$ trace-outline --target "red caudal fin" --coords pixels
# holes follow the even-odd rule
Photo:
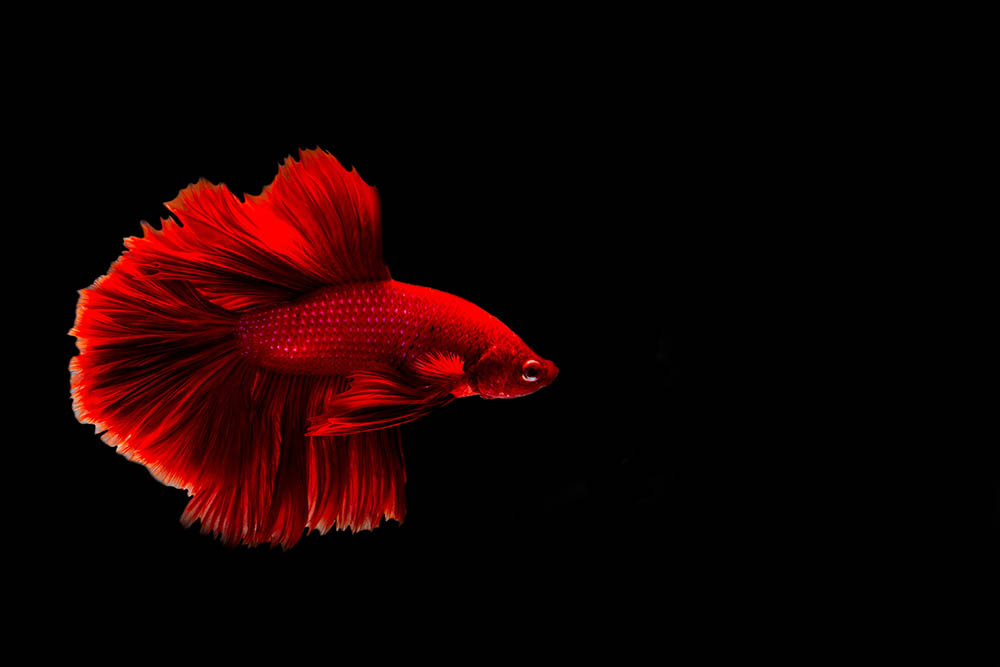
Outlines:
[[[273,185],[242,203],[224,187],[201,182],[187,189],[168,205],[181,221],[165,220],[160,231],[146,225],[144,237],[126,239],[127,250],[93,286],[81,291],[73,330],[80,353],[70,363],[73,406],[79,421],[94,425],[105,441],[131,460],[143,464],[161,483],[187,490],[192,498],[182,518],[187,525],[200,520],[201,531],[214,533],[226,543],[294,545],[306,530],[367,529],[386,518],[403,520],[405,468],[397,429],[306,437],[309,416],[325,413],[350,384],[342,377],[282,375],[251,365],[236,343],[233,327],[245,310],[299,295],[323,285],[389,277],[382,260],[377,196],[354,172],[346,172],[333,157],[320,151],[306,151],[283,165]]]
[[[306,437],[307,416],[321,412],[347,387],[347,380],[333,376],[288,376],[253,367],[240,354],[231,336],[231,316],[182,282],[141,279],[115,269],[82,294],[74,333],[82,353],[71,361],[73,406],[81,422],[94,424],[105,441],[129,459],[144,464],[161,483],[187,490],[192,498],[182,518],[187,525],[200,519],[202,531],[218,535],[226,545],[272,543],[289,548],[306,530],[364,529],[376,526],[383,517],[403,521],[405,470],[397,429],[339,437]]]
[[[360,372],[351,376],[351,385],[349,390],[334,397],[326,406],[324,411],[313,416],[309,421],[308,436],[328,436],[361,433],[394,427],[419,418],[449,403],[455,396],[435,386],[414,386],[409,379],[389,369],[378,372]]]

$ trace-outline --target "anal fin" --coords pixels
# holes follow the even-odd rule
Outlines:
[[[309,462],[307,529],[325,533],[333,529],[371,530],[379,525],[383,518],[403,522],[405,514],[405,466],[398,427],[340,437],[306,437]]]
[[[456,396],[446,389],[433,384],[416,386],[409,379],[390,369],[378,371],[365,371],[352,374],[350,389],[333,397],[322,413],[310,418],[306,436],[341,436],[389,428],[415,420],[451,402]]]

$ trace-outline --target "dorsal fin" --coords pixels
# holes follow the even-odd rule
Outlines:
[[[203,179],[180,192],[166,207],[179,219],[181,226],[165,220],[161,231],[147,227],[144,237],[128,239],[130,263],[144,276],[188,281],[205,297],[228,310],[244,310],[292,297],[326,286],[354,282],[390,279],[390,274],[382,259],[380,207],[376,189],[366,184],[354,169],[346,171],[332,154],[316,149],[300,151],[298,161],[289,156],[280,168],[275,180],[258,195],[239,200],[224,184],[215,185]]]

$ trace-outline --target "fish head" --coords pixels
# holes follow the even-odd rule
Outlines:
[[[530,394],[550,384],[558,374],[558,369],[555,364],[536,354],[521,341],[515,343],[491,346],[468,370],[470,384],[482,398],[512,398]]]

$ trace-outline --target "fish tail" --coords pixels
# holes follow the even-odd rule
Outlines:
[[[343,377],[283,375],[255,366],[242,352],[235,335],[236,324],[247,311],[292,297],[324,284],[389,276],[381,260],[377,198],[356,174],[344,171],[332,156],[318,151],[299,154],[302,162],[286,161],[275,182],[259,196],[240,202],[223,187],[199,181],[168,205],[185,226],[167,218],[159,231],[144,223],[144,237],[126,239],[127,250],[106,275],[81,292],[73,330],[80,353],[70,361],[72,406],[79,421],[94,425],[103,440],[127,458],[143,465],[163,484],[186,490],[191,498],[181,520],[187,526],[200,520],[202,532],[217,535],[226,545],[271,543],[290,548],[309,530],[372,529],[383,517],[403,521],[405,466],[397,428],[346,435],[306,436],[308,422],[350,386]],[[338,216],[336,220],[309,220],[319,210]],[[334,202],[318,208],[314,202],[322,195]],[[362,256],[352,261],[346,253]]]

